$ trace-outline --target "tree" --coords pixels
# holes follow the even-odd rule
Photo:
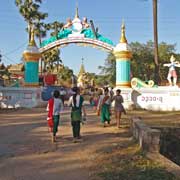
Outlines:
[[[66,66],[62,66],[64,67],[59,70],[61,71],[58,71],[57,76],[57,77],[59,84],[60,84],[67,87],[71,87],[72,82],[72,78],[73,72],[71,68],[70,70],[70,68]]]
[[[159,0],[152,0],[153,8],[153,28],[154,44],[153,48],[154,54],[154,78],[153,78],[155,82],[155,84],[159,84],[160,80],[160,70],[159,65],[158,50],[158,15],[157,17],[158,11],[157,7],[158,1]],[[147,1],[149,0],[145,0],[143,1]]]
[[[132,52],[131,70],[132,74],[133,77],[137,77],[143,80],[148,80],[153,79],[153,73],[152,73],[154,69],[153,56],[153,43],[154,42],[150,41],[145,44],[142,44],[138,42],[132,42],[130,45]]]
[[[155,69],[154,78],[155,84],[159,84],[160,80],[160,75],[159,77],[160,71],[159,66],[158,51],[158,25],[157,10],[157,0],[153,0],[153,21],[154,37],[154,57]]]
[[[40,22],[40,20],[38,20],[38,21],[34,23],[34,32],[37,39],[38,37],[39,42],[39,46],[40,46],[42,42],[42,38],[46,37],[47,33],[46,24],[44,22]]]
[[[155,68],[154,59],[153,48],[154,50],[154,43],[151,41],[149,41],[146,43],[133,42],[129,44],[131,48],[132,54],[131,66],[131,70],[133,77],[137,77],[144,81],[151,80],[154,78],[154,73],[153,73]],[[95,80],[96,84],[101,85],[99,86],[109,85],[113,85],[115,84],[116,74],[116,68],[115,57],[111,54],[110,53],[105,61],[105,65],[99,67],[101,70],[101,75],[98,75]],[[176,58],[176,59],[180,59],[180,54],[176,54],[176,48],[175,50],[176,44],[168,44],[164,42],[162,42],[158,45],[159,53],[159,66],[160,70],[161,70],[159,75],[161,80],[166,80],[168,69],[164,67],[163,66],[164,63],[169,63],[170,56],[173,54]]]
[[[63,26],[63,23],[61,23],[57,21],[56,21],[52,23],[45,24],[41,22],[36,23],[35,25],[36,29],[35,30],[35,35],[39,38],[39,42],[41,45],[41,38],[45,37],[46,36],[46,32],[52,30],[54,31],[49,35],[53,36],[57,36],[56,37],[57,40],[58,33]],[[56,47],[52,49],[46,52],[45,51],[45,56],[43,56],[41,58],[41,68],[42,66],[42,61],[46,62],[44,63],[46,64],[50,64],[50,62],[52,63],[56,61],[57,63],[57,68],[59,67],[59,63],[62,63],[62,61],[59,56],[60,56],[60,52],[58,48],[57,50],[57,47]],[[48,58],[48,54],[50,55]],[[45,60],[44,58],[45,57]],[[41,71],[42,73],[42,70]]]
[[[54,23],[50,23],[50,29],[54,31],[51,33],[51,36],[55,36],[58,40],[58,37],[57,37],[60,30],[63,26],[63,23],[56,21],[52,22]]]
[[[34,23],[34,27],[35,35],[39,40],[39,47],[40,47],[42,42],[42,38],[46,37],[48,28],[48,24],[46,24],[40,21],[40,19],[39,19]],[[40,65],[41,69],[41,74],[42,76],[43,68],[43,61],[44,61],[43,57],[41,57],[40,61],[41,67]]]
[[[102,81],[104,77],[105,84],[107,82],[109,85],[114,86],[116,81],[116,65],[115,56],[111,53],[110,53],[105,60],[105,64],[106,65],[102,66],[97,67],[101,70],[101,74],[105,75],[103,76],[99,76],[101,77],[101,81]]]
[[[50,67],[50,71],[52,71],[54,66],[53,66],[56,61],[59,66],[59,63],[62,63],[62,61],[59,56],[60,54],[60,50],[58,48],[54,48],[52,49],[51,49],[43,53],[42,56],[43,59],[45,64],[45,69],[47,65],[49,69]]]
[[[132,52],[131,70],[132,70],[133,77],[137,77],[145,81],[148,80],[155,78],[153,73],[155,68],[154,60],[153,47],[154,49],[153,43],[152,41],[148,41],[146,44],[142,44],[138,42],[134,42],[130,44],[130,45]],[[168,69],[164,67],[163,66],[164,63],[169,63],[169,61],[170,57],[173,53],[178,60],[179,54],[176,53],[176,48],[175,50],[176,44],[168,44],[164,42],[162,42],[158,45],[159,53],[159,65],[160,71],[159,75],[160,79],[159,83],[161,83],[161,81],[166,79],[168,71]]]
[[[44,20],[48,15],[47,13],[43,13],[39,11],[40,5],[42,2],[42,0],[15,0],[15,3],[16,5],[19,9],[20,14],[24,17],[25,20],[28,24],[29,40],[30,42],[30,34],[32,26],[35,25],[35,22],[39,22],[40,20]]]

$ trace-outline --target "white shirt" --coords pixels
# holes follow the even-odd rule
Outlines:
[[[72,105],[74,107],[73,97],[72,95],[69,99],[68,104],[70,107]],[[76,107],[79,107],[80,101],[80,95],[77,95],[76,98]]]
[[[63,109],[63,105],[62,100],[58,98],[54,98],[54,102],[53,111],[53,115],[59,115],[59,114]]]
[[[99,101],[98,103],[98,107],[99,109],[102,104],[103,100],[105,96],[106,95],[100,95]],[[105,102],[105,104],[110,105],[111,105],[111,98],[109,97]]]
[[[60,95],[66,95],[66,91],[64,90],[60,90]]]

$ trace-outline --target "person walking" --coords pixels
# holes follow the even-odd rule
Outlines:
[[[101,95],[100,96],[97,109],[98,109],[98,112],[100,112],[101,122],[104,123],[104,126],[105,128],[107,123],[110,124],[110,120],[111,110],[110,111],[111,105],[111,98],[108,94],[109,92],[108,88],[106,88],[104,89],[104,93],[105,94]]]
[[[60,97],[63,103],[64,106],[65,97],[66,95],[66,91],[64,87],[60,87]]]
[[[47,108],[48,112],[48,118],[47,116],[48,123],[50,130],[51,133],[52,131],[52,142],[56,142],[56,133],[58,132],[58,128],[60,117],[60,112],[62,111],[63,107],[63,103],[61,99],[59,98],[60,96],[60,94],[58,90],[56,90],[53,92],[53,96],[48,102]]]
[[[80,138],[81,140],[80,131],[80,124],[82,120],[82,110],[83,112],[84,119],[86,117],[86,113],[85,108],[83,104],[84,100],[83,96],[80,95],[80,89],[78,87],[74,87],[73,90],[74,94],[70,97],[68,104],[70,107],[71,105],[71,122],[73,134],[74,140],[74,142],[77,142]]]
[[[113,87],[111,87],[109,91],[109,94],[111,98],[115,95],[114,94]]]
[[[120,128],[121,113],[124,112],[125,115],[126,113],[126,112],[123,105],[121,104],[124,102],[123,98],[121,94],[121,90],[119,89],[116,90],[116,94],[117,95],[113,96],[112,101],[115,101],[114,107],[115,117],[117,123],[117,127]]]

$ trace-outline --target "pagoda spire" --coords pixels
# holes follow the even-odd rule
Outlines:
[[[79,18],[78,5],[77,3],[76,5],[75,18]]]
[[[84,63],[84,58],[82,58],[82,61],[80,69],[78,76],[78,77],[83,74],[86,73],[85,70],[84,65],[83,61]]]
[[[124,20],[122,21],[121,30],[121,34],[120,43],[127,43],[127,40],[125,34],[125,27]]]

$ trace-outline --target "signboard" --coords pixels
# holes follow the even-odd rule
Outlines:
[[[180,90],[179,88],[173,89],[175,88],[168,88],[170,87],[162,88],[160,86],[160,88],[153,89],[155,88],[144,88],[136,90],[136,91],[137,92],[132,94],[132,98],[134,102],[135,105],[144,109],[150,110],[165,111],[180,110]]]

